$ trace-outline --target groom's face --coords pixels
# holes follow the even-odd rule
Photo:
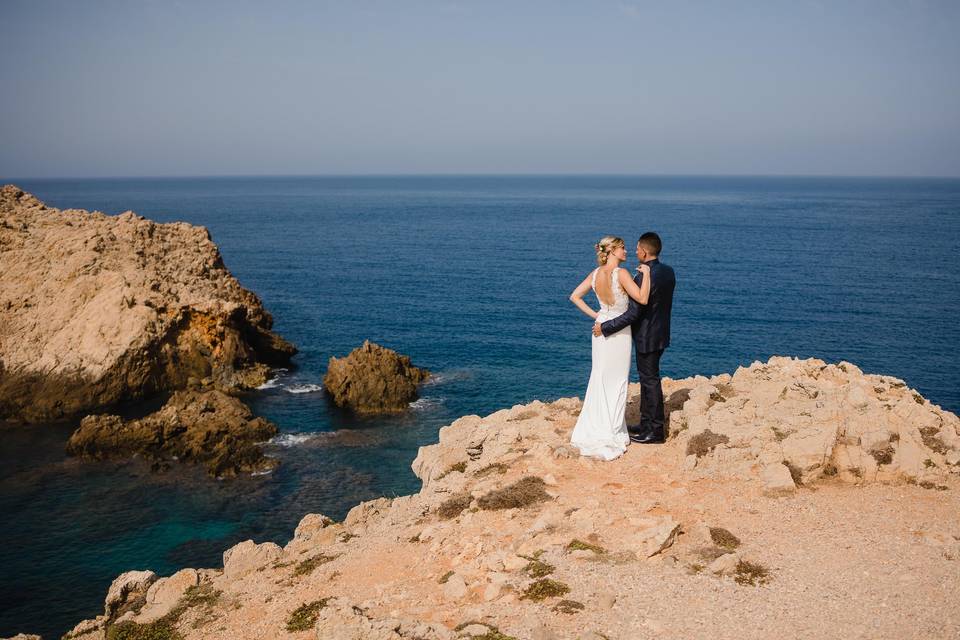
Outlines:
[[[641,263],[645,261],[647,256],[647,253],[640,243],[638,242],[636,249],[636,255],[638,259]]]

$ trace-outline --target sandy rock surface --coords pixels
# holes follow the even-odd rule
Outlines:
[[[339,524],[317,514],[306,515],[287,546],[241,542],[225,558],[226,569],[204,569],[165,622],[189,639],[290,638],[486,639],[809,638],[944,638],[960,636],[960,484],[957,467],[935,450],[956,451],[957,420],[891,379],[864,375],[854,368],[777,358],[725,376],[664,382],[672,402],[671,437],[665,445],[631,445],[623,457],[609,463],[580,458],[567,446],[581,403],[574,398],[514,407],[485,417],[467,416],[440,430],[438,444],[422,448],[413,466],[424,485],[418,494],[361,503]],[[857,475],[838,465],[838,448],[871,451],[884,440],[892,446],[891,461]],[[763,472],[778,460],[767,448],[772,441],[783,460],[803,467],[793,490],[770,493]],[[937,465],[937,480],[929,485],[914,475],[897,445],[906,441]],[[773,428],[820,443],[820,474],[813,467],[811,446],[783,447]],[[792,385],[818,373],[818,398]],[[77,626],[97,633],[118,622],[100,617]],[[714,445],[690,448],[691,439],[710,428]],[[940,431],[912,433],[936,422],[917,410],[935,415]],[[639,389],[631,387],[630,416],[636,416]],[[727,397],[709,403],[708,385]],[[745,417],[725,410],[738,403]],[[882,436],[898,432],[900,442]],[[873,415],[869,431],[863,415]],[[817,399],[827,404],[815,413]]]
[[[275,468],[277,459],[266,457],[258,445],[277,434],[277,427],[263,418],[254,416],[249,408],[238,399],[219,391],[177,391],[160,410],[138,420],[125,420],[115,415],[95,415],[84,418],[67,443],[68,454],[100,459],[141,454],[152,461],[157,468],[168,466],[170,460],[203,463],[212,477],[229,477],[239,473],[260,472]]]
[[[330,358],[324,381],[324,388],[338,406],[345,407],[360,413],[395,413],[407,410],[409,403],[417,398],[417,387],[429,377],[429,371],[413,366],[409,357],[366,340],[362,345],[343,358]]]
[[[205,228],[184,223],[156,224],[129,211],[113,217],[98,212],[53,209],[12,185],[0,187],[0,420],[35,422],[64,419],[164,391],[195,387],[229,390],[256,387],[267,379],[270,365],[286,364],[296,349],[271,331],[272,320],[256,295],[240,286],[224,265],[219,252]]]

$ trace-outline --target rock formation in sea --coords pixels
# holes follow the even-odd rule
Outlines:
[[[410,402],[416,399],[418,386],[429,377],[429,371],[413,366],[409,357],[366,340],[362,345],[343,358],[331,357],[324,380],[324,388],[338,406],[348,408],[358,413],[397,413],[407,409]]]
[[[421,448],[412,468],[423,483],[418,494],[361,502],[339,524],[320,514],[306,514],[286,545],[246,540],[224,551],[222,568],[184,569],[166,578],[144,570],[121,574],[109,589],[103,614],[79,624],[69,637],[96,640],[113,633],[179,633],[186,639],[301,638],[367,640],[678,638],[862,637],[879,638],[958,637],[960,629],[954,594],[960,589],[960,418],[934,405],[893,377],[864,374],[852,364],[774,358],[724,375],[663,381],[670,408],[670,439],[664,445],[631,445],[623,457],[609,463],[579,457],[568,441],[582,403],[575,398],[517,406],[485,416],[466,416],[439,430],[439,443]],[[630,385],[630,420],[638,416],[639,388]]]
[[[230,391],[254,388],[267,380],[270,366],[287,365],[296,348],[271,331],[272,319],[256,295],[242,287],[226,268],[206,228],[183,223],[158,224],[128,211],[116,216],[74,209],[60,210],[49,207],[11,184],[0,188],[0,420],[38,422],[68,419],[160,393],[189,388]]]
[[[115,415],[93,415],[85,417],[67,443],[68,454],[98,459],[124,457],[139,454],[152,461],[155,467],[165,468],[173,460],[202,463],[212,477],[226,477],[245,472],[262,472],[275,468],[277,459],[265,457],[257,444],[277,435],[278,427],[263,418],[253,416],[251,410],[239,399],[216,390],[207,392],[193,391],[177,391],[161,409],[141,419],[125,420]]]

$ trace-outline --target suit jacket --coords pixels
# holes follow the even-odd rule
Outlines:
[[[670,344],[670,325],[672,301],[675,284],[675,274],[672,268],[656,259],[648,262],[651,273],[651,288],[647,305],[641,305],[631,298],[626,312],[617,317],[602,323],[601,330],[604,336],[610,335],[631,324],[636,353],[648,353],[664,349]],[[634,279],[639,287],[642,283],[642,273],[638,273]]]

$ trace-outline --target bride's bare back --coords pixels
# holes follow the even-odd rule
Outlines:
[[[600,302],[608,306],[613,306],[616,302],[612,287],[612,277],[613,269],[606,270],[602,268],[598,268],[594,285],[594,290]]]

